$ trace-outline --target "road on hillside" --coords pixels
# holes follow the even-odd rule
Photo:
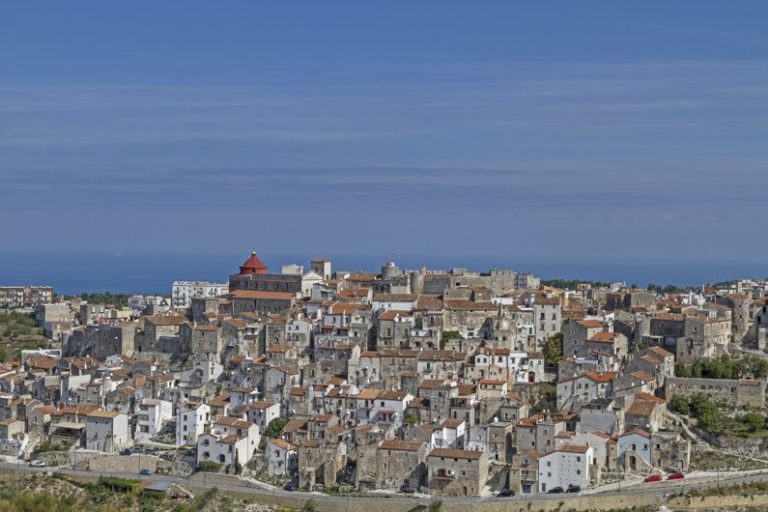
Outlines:
[[[205,489],[216,488],[223,491],[251,494],[255,497],[277,496],[287,498],[338,502],[342,500],[350,505],[375,506],[377,501],[385,500],[389,503],[395,503],[412,506],[429,504],[429,500],[401,495],[333,496],[317,492],[309,493],[298,491],[291,492],[276,488],[264,488],[235,476],[224,475],[208,478],[205,474],[199,473],[192,477],[174,477],[163,475],[140,476],[134,473],[123,473],[119,472],[99,473],[52,467],[37,468],[21,463],[0,463],[0,470],[6,473],[57,473],[78,477],[89,478],[104,476],[169,483]],[[747,473],[733,473],[721,474],[718,479],[706,474],[701,478],[659,482],[636,485],[618,490],[609,489],[603,492],[594,492],[574,494],[560,494],[520,495],[506,498],[490,497],[467,497],[445,498],[455,503],[469,503],[517,500],[531,502],[553,500],[566,501],[579,499],[580,495],[588,496],[651,495],[664,496],[692,490],[702,490],[720,486],[725,487],[756,482],[768,482],[768,470],[760,470]],[[222,479],[230,480],[223,484]]]

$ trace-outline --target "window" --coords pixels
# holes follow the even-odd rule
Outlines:
[[[581,462],[581,457],[579,456],[577,456],[576,459],[577,462]]]

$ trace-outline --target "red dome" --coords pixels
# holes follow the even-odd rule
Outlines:
[[[240,274],[268,274],[268,268],[256,255],[255,251],[251,253],[251,255],[240,267]]]

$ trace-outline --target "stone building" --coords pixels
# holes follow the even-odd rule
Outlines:
[[[376,462],[377,488],[386,489],[398,489],[402,486],[408,489],[416,490],[426,484],[426,466],[425,443],[393,439],[381,441],[376,453]]]
[[[724,401],[732,405],[753,407],[762,409],[765,404],[765,393],[766,383],[759,380],[740,380],[722,379],[667,377],[666,382],[666,396],[668,400],[677,395],[689,398],[697,395],[701,395]]]
[[[256,290],[235,290],[226,296],[232,301],[232,315],[235,316],[245,312],[253,312],[262,315],[266,315],[272,313],[285,313],[292,307],[295,301],[295,294],[291,292],[265,291]]]
[[[489,469],[488,457],[486,453],[478,451],[444,448],[436,448],[431,451],[427,457],[429,477],[429,486],[431,494],[435,496],[478,496],[488,479]]]

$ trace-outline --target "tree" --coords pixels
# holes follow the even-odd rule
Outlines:
[[[559,362],[563,360],[563,333],[556,333],[547,340],[544,345],[543,350],[545,358],[545,364],[548,366],[556,366]]]
[[[427,509],[428,511],[429,512],[439,512],[442,510],[443,502],[440,500],[433,500],[429,505]]]
[[[463,339],[461,335],[458,331],[442,331],[441,337],[439,341],[440,349],[443,350],[448,342]]]
[[[744,415],[743,420],[750,432],[755,432],[759,430],[763,430],[765,427],[765,416],[755,412],[751,412]]]
[[[680,395],[676,395],[672,397],[669,403],[669,406],[672,411],[685,415],[689,415],[689,405],[687,399]]]
[[[272,438],[276,438],[280,436],[283,430],[288,422],[288,420],[283,418],[274,418],[269,424],[265,432],[265,436]]]
[[[404,417],[404,422],[406,426],[411,427],[415,426],[418,422],[418,419],[416,415],[412,414],[406,414]]]

